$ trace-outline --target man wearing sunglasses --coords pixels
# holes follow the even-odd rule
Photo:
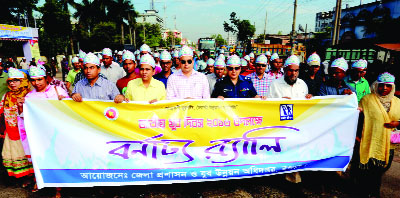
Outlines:
[[[350,72],[350,75],[345,77],[344,80],[347,85],[355,92],[359,103],[362,98],[362,97],[370,93],[371,93],[369,84],[368,81],[362,76],[365,76],[367,66],[368,62],[366,60],[360,59],[352,64],[352,68]]]
[[[240,75],[241,65],[240,59],[237,55],[233,55],[228,59],[227,64],[227,76],[221,79],[215,84],[215,88],[212,94],[212,98],[218,98],[222,99],[227,98],[259,98],[250,78],[246,77]]]
[[[162,71],[158,74],[155,75],[154,78],[164,83],[166,89],[167,85],[168,79],[173,72],[171,70],[172,62],[170,53],[164,50],[161,54],[160,57],[160,64],[162,68]]]
[[[262,55],[261,55],[257,57],[255,67],[256,71],[246,76],[251,79],[251,80],[255,89],[256,89],[258,95],[263,96],[267,96],[267,80],[265,72],[267,65],[268,61],[266,56]]]
[[[193,50],[187,46],[183,46],[179,52],[179,64],[181,69],[169,77],[167,84],[167,100],[176,99],[206,99],[210,98],[209,84],[207,79],[205,75],[201,73],[194,70]]]
[[[313,96],[310,94],[308,94],[308,88],[305,82],[298,78],[300,61],[298,57],[294,55],[292,55],[286,59],[284,66],[284,76],[277,79],[273,81],[269,87],[268,92],[268,98],[285,98],[289,99],[296,98],[305,98],[309,99]]]

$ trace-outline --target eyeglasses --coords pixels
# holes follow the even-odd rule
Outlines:
[[[188,64],[192,64],[193,61],[191,60],[186,60],[188,61],[183,60],[179,61],[182,63],[180,64],[186,64],[186,61]]]
[[[163,65],[171,64],[172,62],[173,61],[165,62],[161,61],[160,64]]]
[[[266,65],[262,64],[257,64],[254,66],[259,67],[266,67]]]
[[[7,83],[15,82],[19,82],[21,80],[19,79],[12,79],[7,81],[9,82]]]
[[[236,71],[240,70],[240,67],[227,67],[228,71],[231,71],[236,70]]]

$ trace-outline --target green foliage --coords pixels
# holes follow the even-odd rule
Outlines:
[[[69,20],[69,15],[68,11],[64,11],[60,2],[56,0],[47,0],[43,7],[39,7],[39,11],[43,14],[42,18],[43,28],[40,32],[40,44],[42,53],[48,56],[54,56],[60,53],[64,52],[69,42],[68,32],[72,31],[71,30],[71,26]]]
[[[282,35],[283,34],[282,31],[278,31],[277,35]]]
[[[145,43],[151,47],[163,46],[164,43],[162,37],[161,30],[160,26],[156,24],[145,23],[143,24],[137,24],[136,27],[136,44],[137,46],[141,46],[144,42]]]
[[[37,9],[36,5],[38,2],[38,0],[2,0],[0,4],[0,23],[2,24],[19,25],[18,22],[19,17],[22,23],[24,17],[23,16],[27,17],[31,26],[34,24],[32,12]],[[24,21],[21,25],[25,25]]]
[[[221,34],[215,35],[217,34],[213,34],[212,36],[211,34],[211,38],[214,38],[216,42],[216,46],[226,45],[227,43],[225,39],[223,38]]]
[[[181,38],[177,37],[174,38],[174,33],[170,31],[169,33],[168,31],[168,35],[166,41],[166,47],[172,46],[173,42],[173,40],[175,41],[175,45],[179,45],[181,41]]]
[[[235,12],[230,13],[230,24],[225,21],[224,22],[223,26],[225,31],[228,32],[236,33],[238,41],[240,41],[242,45],[248,48],[250,47],[249,43],[250,39],[254,34],[256,30],[254,25],[251,25],[250,21],[248,20],[242,20],[238,18],[237,17]]]
[[[113,22],[101,22],[97,24],[96,24],[93,29],[93,33],[90,39],[92,44],[92,49],[96,51],[99,51],[106,47],[108,47],[112,49],[116,49],[118,46],[119,40],[121,39],[119,33],[118,35],[118,30],[117,25]]]

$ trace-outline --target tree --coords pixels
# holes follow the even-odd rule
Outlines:
[[[121,40],[119,33],[118,35],[118,30],[117,25],[113,22],[101,22],[97,24],[96,24],[93,29],[93,33],[90,39],[92,44],[92,46],[91,46],[93,50],[99,51],[106,47],[113,49],[115,49],[119,47],[118,43],[119,43],[120,38]]]
[[[136,36],[137,34],[136,40],[137,46],[141,46],[144,42],[145,43],[151,47],[163,46],[162,45],[162,38],[161,29],[159,25],[158,24],[142,23],[136,25]]]
[[[232,12],[230,15],[230,24],[225,21],[224,22],[223,27],[224,25],[224,30],[229,33],[229,32],[236,33],[238,41],[242,43],[241,44],[245,49],[247,46],[247,51],[250,51],[251,47],[250,42],[251,36],[252,38],[256,30],[254,25],[251,25],[250,21],[248,20],[242,20],[236,17],[236,13]]]
[[[168,32],[168,35],[166,41],[166,45],[167,43],[166,47],[171,46],[172,46],[174,42],[176,46],[178,44],[181,42],[181,38],[175,36],[173,32],[169,31],[171,32]]]
[[[282,35],[283,34],[282,31],[278,31],[277,35]]]
[[[27,18],[30,26],[32,26],[34,23],[32,11],[37,10],[36,4],[38,3],[38,0],[19,0],[15,1],[11,0],[3,0],[5,1],[1,1],[0,12],[0,23],[4,24],[19,25],[25,26],[26,25],[23,18]]]
[[[214,34],[210,36],[212,37],[210,38],[214,38],[216,42],[216,46],[226,45],[227,43],[225,39],[224,40],[221,34],[215,35],[217,34]]]
[[[69,43],[67,42],[69,41],[67,32],[71,31],[70,28],[70,23],[68,17],[70,14],[62,9],[62,5],[59,1],[55,0],[46,0],[46,2],[43,6],[38,9],[43,14],[42,18],[43,28],[40,32],[41,44],[41,49],[44,54],[49,57],[54,56],[65,51]]]
[[[125,44],[124,30],[124,26],[127,26],[125,22],[123,21],[125,20],[129,22],[131,19],[131,17],[137,17],[136,12],[132,12],[133,8],[133,5],[127,0],[111,0],[110,5],[108,8],[108,11],[107,16],[120,27],[121,38],[121,44]]]

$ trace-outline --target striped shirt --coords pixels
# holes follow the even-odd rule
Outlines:
[[[270,71],[266,73],[267,83],[267,90],[270,85],[271,85],[272,81],[277,79],[283,76],[285,74],[281,71],[277,71],[279,72],[276,74],[271,71]]]
[[[265,72],[263,76],[260,80],[256,72],[254,72],[246,76],[250,78],[253,84],[253,85],[257,92],[257,95],[262,96],[267,96],[267,92],[268,88],[267,81],[268,83],[267,75]]]
[[[121,93],[119,91],[115,84],[103,78],[99,77],[92,87],[89,82],[86,78],[85,78],[81,80],[76,84],[74,88],[73,93],[79,93],[82,97],[83,98],[91,99],[108,100],[114,100],[115,97]]]
[[[182,70],[179,70],[173,74],[169,76],[167,84],[167,100],[176,99],[183,99],[187,98],[200,99],[206,99],[210,98],[209,84],[206,76],[203,74],[194,70],[193,69],[192,73],[190,77],[186,77],[182,72]]]

